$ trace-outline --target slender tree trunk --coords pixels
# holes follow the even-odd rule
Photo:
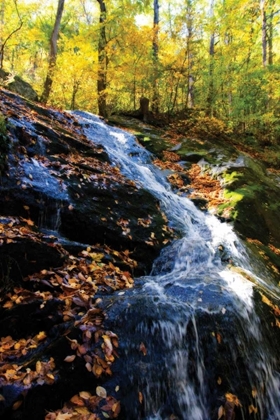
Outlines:
[[[17,32],[21,29],[23,25],[23,21],[19,13],[17,2],[18,1],[14,0],[14,3],[19,21],[19,26],[9,34],[6,38],[7,39],[2,39],[2,37],[0,34],[0,69],[4,68],[3,67],[4,55],[6,45],[10,38]],[[0,25],[1,33],[2,35],[2,28],[4,24],[4,19],[5,5],[3,1],[2,2],[0,12],[0,16],[1,21]]]
[[[80,81],[78,80],[74,80],[72,90],[71,104],[70,108],[71,110],[75,110],[76,108],[76,96],[79,90],[80,85]]]
[[[194,79],[192,75],[193,65],[192,38],[193,40],[193,17],[192,2],[193,1],[189,0],[187,2],[187,32],[188,30],[187,37],[187,78],[188,78],[187,83],[187,94],[186,107],[189,108],[193,108],[194,104]]]
[[[159,81],[159,60],[158,56],[159,52],[159,0],[154,0],[154,13],[153,36],[153,64],[154,68],[153,87],[152,112],[158,113],[159,109],[159,89],[158,85]]]
[[[207,111],[208,115],[212,117],[213,115],[214,92],[214,67],[215,45],[215,32],[213,31],[210,36],[209,53],[209,83],[208,87],[207,106]],[[210,18],[213,19],[214,15],[214,0],[211,0],[210,11]]]
[[[106,37],[106,31],[105,26],[107,14],[105,2],[104,0],[97,0],[99,4],[100,8],[100,16],[99,20],[100,24],[99,36],[98,49],[98,78],[97,82],[98,102],[98,110],[100,115],[106,118],[107,116],[107,95],[106,91],[107,85],[107,76],[108,58],[106,48],[107,44]]]
[[[213,112],[214,94],[214,65],[215,45],[215,35],[211,34],[210,40],[209,55],[209,61],[210,59],[209,67],[209,83],[208,87],[207,106],[207,111],[208,115],[213,116]]]
[[[260,3],[261,16],[262,24],[262,61],[263,67],[266,67],[267,65],[267,23],[266,4],[266,0],[261,0]]]
[[[273,55],[274,57],[273,49],[273,45],[274,29],[273,22],[274,16],[278,14],[280,10],[275,11],[275,0],[270,0],[269,3],[269,17],[267,25],[267,33],[268,53],[268,63],[271,67],[273,64]]]
[[[270,19],[268,26],[268,63],[269,65],[273,65],[273,25],[272,21],[273,17],[271,14]]]
[[[53,82],[53,76],[56,64],[57,54],[57,42],[59,34],[60,25],[62,17],[64,6],[65,0],[58,0],[58,5],[55,22],[50,41],[49,64],[47,75],[45,80],[43,92],[40,101],[43,103],[47,103],[51,90]]]

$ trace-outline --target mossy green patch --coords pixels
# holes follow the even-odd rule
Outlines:
[[[224,185],[232,184],[232,183],[237,181],[243,177],[244,176],[240,173],[236,171],[228,172],[227,170],[223,175],[223,181]]]

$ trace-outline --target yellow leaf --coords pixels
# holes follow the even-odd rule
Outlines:
[[[112,406],[112,410],[114,414],[113,418],[114,416],[114,418],[117,417],[120,412],[121,408],[121,405],[119,401],[118,401]]]
[[[107,397],[107,393],[106,389],[100,386],[99,385],[96,389],[96,392],[97,396],[102,397],[100,398],[105,398]]]
[[[237,406],[241,406],[241,404],[237,396],[231,393],[227,393],[226,392],[225,397],[228,402],[234,403]]]
[[[3,306],[3,308],[8,309],[12,308],[13,306],[13,302],[11,301],[7,301]]]
[[[85,407],[75,407],[75,412],[76,412],[83,416],[79,416],[78,418],[80,419],[84,419],[84,418],[88,419],[88,417],[83,417],[86,416],[90,413],[89,412],[88,408],[84,406]],[[75,416],[74,418],[73,416],[73,420],[75,419]],[[77,419],[77,416],[76,418]]]
[[[253,398],[256,398],[257,396],[257,392],[256,388],[253,388],[252,390],[252,394]]]
[[[255,413],[259,412],[258,411],[257,407],[255,407],[252,405],[250,405],[249,408],[249,414]]]
[[[104,339],[105,348],[105,352],[108,357],[111,356],[113,349],[113,345],[112,345],[110,337],[106,335],[102,335],[103,341]]]
[[[42,365],[40,361],[37,361],[36,364],[36,372],[39,374],[41,371]]]
[[[87,400],[90,398],[91,398],[92,395],[88,392],[84,391],[80,391],[82,392],[79,392],[79,396],[84,399]]]
[[[73,362],[75,360],[76,356],[77,355],[70,355],[66,357],[65,357],[64,361],[68,363]]]
[[[94,364],[92,371],[96,377],[98,377],[103,373],[103,369],[100,365],[96,364]]]
[[[73,416],[72,414],[74,413],[58,413],[57,417],[56,415],[56,420],[70,420]]]
[[[38,333],[36,337],[37,340],[40,341],[44,340],[47,336],[47,335],[45,331],[42,331]]]

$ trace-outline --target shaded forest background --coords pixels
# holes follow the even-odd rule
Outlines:
[[[0,48],[1,68],[13,75],[19,75],[31,84],[38,93],[41,102],[63,109],[82,109],[105,116],[125,110],[137,110],[141,96],[149,98],[152,112],[170,115],[188,115],[195,110],[207,123],[207,118],[216,119],[217,124],[223,124],[223,130],[256,134],[264,145],[280,143],[280,8],[275,0],[183,0],[179,1],[137,0],[78,0],[57,1],[2,0],[0,7]],[[45,91],[48,76],[51,78],[49,93]],[[8,81],[2,80],[3,86]]]

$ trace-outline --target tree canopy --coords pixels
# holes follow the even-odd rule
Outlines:
[[[145,96],[153,102],[156,111],[172,114],[188,112],[193,109],[224,121],[230,128],[255,132],[265,132],[270,130],[270,142],[279,140],[280,88],[280,9],[275,0],[198,0],[168,1],[106,0],[106,4],[100,0],[68,0],[65,5],[57,43],[56,65],[52,75],[52,89],[47,103],[65,109],[81,108],[95,113],[106,107],[103,115],[118,111],[138,108],[140,97]],[[56,17],[58,0],[43,2],[36,0],[2,0],[0,8],[0,47],[2,67],[6,70],[23,77],[42,95],[49,65],[50,41]]]

